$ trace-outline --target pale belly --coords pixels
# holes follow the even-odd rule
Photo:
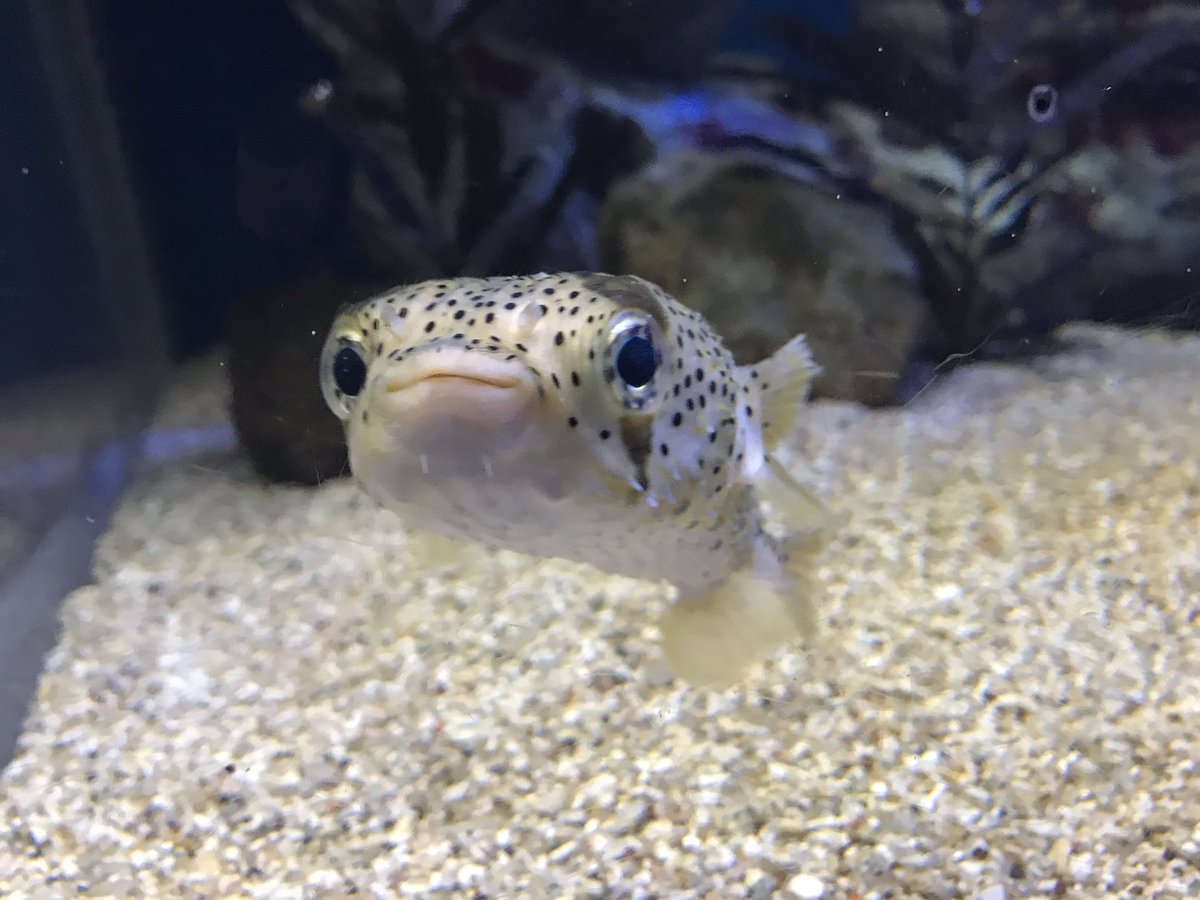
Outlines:
[[[501,486],[473,480],[439,482],[406,503],[387,497],[378,498],[411,526],[449,537],[542,557],[562,558],[587,563],[610,573],[650,580],[667,580],[685,593],[700,593],[720,583],[750,558],[753,531],[741,520],[726,514],[719,517],[704,508],[680,515],[667,510],[656,510],[646,504],[622,505],[593,498],[588,503],[577,497],[551,499],[535,494],[517,495]]]

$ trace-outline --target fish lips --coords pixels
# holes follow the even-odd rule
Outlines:
[[[361,468],[372,457],[392,468],[412,468],[412,475],[427,475],[433,465],[441,472],[478,468],[481,455],[499,458],[520,451],[522,440],[537,417],[539,399],[536,385],[522,369],[498,366],[468,370],[422,366],[418,369],[385,374],[376,381],[365,420],[354,421],[350,430],[352,467],[357,456]]]

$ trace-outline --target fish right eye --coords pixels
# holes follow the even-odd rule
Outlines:
[[[333,376],[336,387],[345,395],[351,397],[357,396],[365,385],[367,368],[365,361],[359,351],[355,348],[347,346],[340,349],[335,356],[333,362]]]
[[[325,401],[331,410],[340,418],[345,419],[349,417],[355,397],[361,393],[366,383],[368,366],[365,353],[361,345],[353,337],[343,336],[329,341],[322,354],[320,381]]]

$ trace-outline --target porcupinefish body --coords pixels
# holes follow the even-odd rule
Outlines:
[[[768,455],[794,423],[816,369],[801,336],[755,367],[739,367],[705,319],[648,281],[630,275],[544,273],[530,276],[431,281],[396,288],[342,310],[334,323],[322,355],[321,380],[328,404],[345,424],[352,474],[366,492],[415,527],[444,536],[540,556],[578,560],[612,573],[674,584],[679,596],[661,622],[666,659],[677,673],[696,684],[727,685],[756,657],[812,627],[811,601],[789,556],[790,539],[821,524],[822,507]],[[761,501],[765,497],[785,518],[783,535],[769,530]]]

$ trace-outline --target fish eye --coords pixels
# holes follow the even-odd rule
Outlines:
[[[648,336],[633,334],[627,337],[616,352],[615,363],[617,375],[630,387],[643,387],[653,378],[658,364],[656,352],[652,339]]]
[[[617,316],[609,333],[609,380],[626,408],[640,410],[647,408],[657,397],[654,378],[662,363],[661,336],[653,320],[639,313],[625,312]]]
[[[347,335],[329,341],[322,355],[321,382],[326,403],[335,414],[344,419],[349,416],[354,399],[365,386],[368,366],[364,350],[358,341]]]
[[[361,353],[355,348],[347,346],[339,350],[333,360],[333,376],[336,387],[344,394],[351,397],[356,396],[360,393],[365,383],[367,367]]]

